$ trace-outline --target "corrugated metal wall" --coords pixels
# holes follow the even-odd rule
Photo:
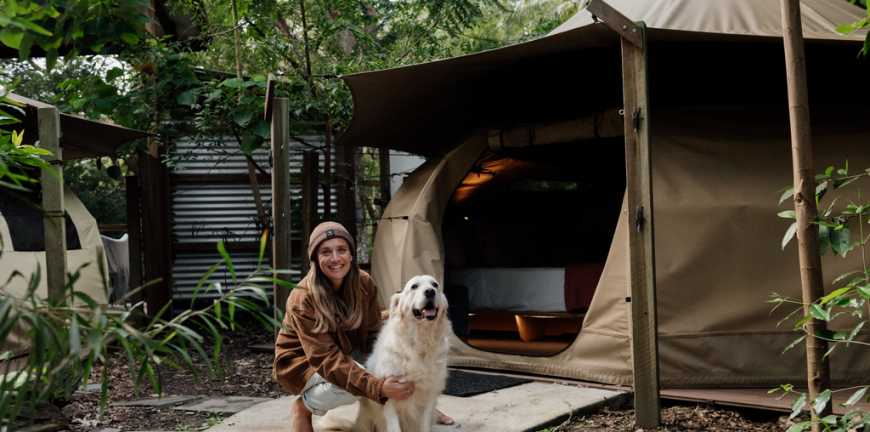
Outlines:
[[[223,240],[234,266],[237,278],[249,276],[256,267],[258,258],[257,245],[262,232],[257,228],[257,213],[250,182],[226,181],[214,182],[202,177],[229,174],[248,176],[247,160],[232,138],[225,139],[226,146],[218,142],[195,145],[187,138],[181,138],[176,142],[172,156],[177,166],[172,173],[171,197],[173,252],[173,301],[179,305],[187,305],[200,279],[212,265],[222,260],[214,245],[219,240]],[[291,158],[290,173],[301,173],[302,153],[312,148],[291,140],[294,152]],[[232,287],[232,279],[223,265],[208,279],[208,283],[219,282],[225,287]],[[269,172],[269,149],[259,149],[252,156],[259,166]],[[299,229],[291,231],[294,244],[292,267],[295,271],[300,269],[300,257],[298,249]],[[263,182],[259,188],[264,205],[268,208],[271,202],[271,183]],[[301,184],[292,184],[292,206],[299,206],[301,202]],[[302,137],[308,144],[320,146],[325,142],[323,136]],[[337,207],[337,195],[334,187],[330,192],[333,212]],[[324,197],[319,187],[319,211],[322,216]],[[218,293],[200,294],[196,298],[216,298]],[[268,288],[271,296],[271,281],[260,284]],[[332,168],[335,173],[335,152],[333,152]],[[321,156],[319,160],[322,171],[325,162]],[[268,256],[264,256],[264,266],[268,266]]]

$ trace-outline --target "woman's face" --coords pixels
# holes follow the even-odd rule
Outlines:
[[[349,272],[353,257],[348,244],[343,238],[335,238],[330,240],[325,241],[319,245],[317,252],[318,265],[320,269],[330,280],[336,290],[340,288],[344,278]]]

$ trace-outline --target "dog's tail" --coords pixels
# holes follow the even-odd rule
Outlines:
[[[355,424],[356,416],[354,412],[349,412],[342,410],[335,410],[327,412],[324,417],[315,417],[313,423],[314,428],[319,431],[337,431],[348,432],[353,430]]]

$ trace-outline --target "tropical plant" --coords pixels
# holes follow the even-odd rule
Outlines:
[[[79,383],[87,383],[98,358],[103,367],[100,401],[100,421],[107,405],[109,336],[115,337],[115,348],[120,349],[127,359],[137,394],[140,383],[147,378],[156,394],[162,394],[162,378],[158,366],[162,364],[190,371],[196,381],[200,380],[188,350],[194,350],[201,358],[211,379],[221,379],[224,370],[232,374],[232,363],[229,359],[224,366],[220,362],[221,340],[219,329],[235,329],[237,312],[243,311],[252,316],[268,329],[284,326],[272,316],[274,312],[262,283],[275,283],[288,288],[298,288],[271,275],[286,272],[262,267],[268,233],[264,232],[261,240],[258,265],[252,274],[243,279],[236,275],[232,261],[222,242],[218,242],[218,251],[223,258],[206,272],[195,289],[190,308],[170,320],[161,319],[171,302],[155,313],[146,327],[138,330],[129,324],[129,319],[139,313],[141,303],[128,307],[120,314],[107,313],[91,296],[75,289],[81,268],[70,274],[61,299],[44,299],[35,294],[41,278],[41,268],[28,276],[15,272],[10,280],[0,287],[0,346],[4,346],[17,324],[26,323],[31,328],[26,334],[31,347],[25,366],[14,372],[10,371],[12,362],[7,362],[0,378],[0,432],[11,429],[25,403],[29,404],[32,417],[34,405],[47,401],[58,391],[68,398]],[[234,286],[226,288],[219,283],[208,283],[209,276],[223,265],[231,276]],[[198,295],[216,291],[220,296],[204,309],[194,310],[193,305]],[[6,287],[17,278],[22,278],[28,288],[21,298],[7,292]],[[203,338],[199,331],[210,333],[215,343],[210,353],[202,346]],[[0,355],[0,360],[10,360],[13,355],[11,350]],[[150,283],[128,293],[127,297],[146,287]],[[102,258],[97,255],[96,263],[101,266]],[[103,290],[108,286],[104,278]]]

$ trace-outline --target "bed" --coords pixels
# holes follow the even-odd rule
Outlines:
[[[546,335],[555,336],[564,333],[575,333],[579,331],[603,270],[604,263],[575,263],[562,268],[465,268],[453,269],[448,276],[448,284],[466,286],[468,294],[469,328],[473,330],[518,331],[522,340],[527,343]]]
[[[466,286],[469,294],[469,309],[474,312],[482,310],[545,313],[581,312],[588,308],[604,267],[604,263],[575,263],[566,267],[556,268],[467,268],[453,269],[448,276],[448,284]]]

